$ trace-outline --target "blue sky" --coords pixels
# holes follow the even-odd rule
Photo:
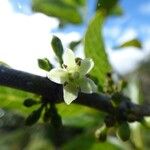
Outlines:
[[[106,28],[116,27],[120,30],[120,34],[124,32],[125,30],[130,28],[131,29],[135,30],[137,34],[138,35],[136,36],[142,40],[146,40],[145,39],[150,37],[150,32],[145,31],[143,28],[148,27],[150,24],[150,1],[148,0],[121,0],[120,3],[124,11],[124,15],[121,17],[113,17],[108,20],[106,24]]]
[[[143,28],[142,30],[143,27],[149,28],[148,27],[150,24],[150,1],[148,0],[120,0],[120,4],[122,7],[124,11],[124,15],[121,17],[112,17],[108,19],[105,25],[105,28],[117,28],[120,30],[120,34],[124,32],[127,28],[131,28],[136,30],[137,31],[137,35],[141,40],[145,40],[145,38],[149,38],[150,34],[150,31],[146,32]],[[31,8],[29,7],[31,4],[31,0],[9,0],[13,5],[15,10],[18,12],[29,14],[31,13]],[[81,32],[79,33],[84,33],[85,29],[86,29],[86,25],[81,26],[77,26],[69,25],[65,28],[64,28],[63,32],[71,32],[72,30],[77,31]],[[89,19],[92,17],[95,7],[96,0],[87,0],[88,2],[88,11],[87,18]],[[106,40],[110,41],[114,40],[112,37],[107,34],[106,36],[105,34]]]
[[[1,7],[0,14],[4,8],[10,13],[0,15],[1,22],[0,31],[1,32],[0,37],[3,41],[0,45],[0,60],[5,61],[17,69],[21,69],[28,72],[38,73],[39,69],[35,72],[31,69],[36,68],[37,70],[37,58],[42,57],[48,57],[50,47],[49,46],[50,43],[49,34],[56,29],[58,25],[58,21],[41,14],[32,14],[31,7],[31,0],[0,0]],[[140,61],[147,56],[150,52],[150,0],[121,0],[120,3],[124,11],[124,15],[121,17],[112,17],[108,18],[105,24],[103,32],[105,40],[106,48],[108,52],[110,60],[114,67],[118,72],[125,73],[130,71]],[[86,29],[87,23],[82,26],[67,25],[62,31],[58,30],[56,34],[60,37],[65,47],[69,41],[78,39],[82,36]],[[112,48],[118,44],[129,39],[136,38],[134,37],[141,39],[144,45],[142,51],[133,48],[121,50],[122,51],[115,52]],[[95,7],[94,3],[97,0],[88,0],[88,5],[89,11],[86,20],[88,21],[92,17]],[[26,57],[28,57],[28,61],[26,61]],[[12,48],[13,52],[9,50]],[[33,56],[31,56],[31,50]],[[12,6],[8,3],[9,1]],[[11,8],[13,5],[13,10]],[[20,48],[22,50],[20,53]],[[9,8],[10,10],[7,10]]]

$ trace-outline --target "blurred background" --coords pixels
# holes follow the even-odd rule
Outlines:
[[[51,47],[51,40],[53,35],[58,36],[62,41],[64,48],[68,48],[75,49],[76,56],[84,57],[83,44],[83,37],[85,34],[91,19],[95,14],[96,11],[101,4],[101,0],[48,0],[41,1],[39,0],[0,0],[0,63],[4,62],[13,68],[24,71],[44,76],[46,76],[46,72],[42,70],[38,67],[37,59],[47,57],[55,67],[57,63],[55,55]],[[65,104],[60,104],[57,106],[59,114],[61,114],[64,126],[62,131],[54,131],[52,127],[48,124],[43,124],[42,118],[38,123],[31,127],[24,126],[24,118],[26,117],[34,110],[39,107],[37,105],[29,108],[23,106],[23,100],[30,97],[39,101],[39,96],[29,93],[0,86],[0,150],[41,150],[66,149],[70,150],[77,149],[88,149],[90,150],[105,149],[113,150],[132,149],[148,150],[150,137],[149,134],[150,131],[148,127],[141,126],[137,123],[133,123],[131,126],[132,132],[131,140],[127,142],[123,142],[115,137],[113,130],[109,135],[107,142],[101,143],[95,141],[94,134],[94,130],[101,126],[104,118],[104,113],[85,107],[73,104],[68,108]],[[141,1],[143,0],[120,0],[116,14],[116,16],[111,16],[107,17],[102,30],[104,39],[105,47],[109,60],[116,74],[126,79],[129,83],[126,92],[131,99],[136,103],[149,103],[150,96],[149,92],[150,82],[150,71],[149,67],[150,63],[150,9],[150,0]],[[115,48],[118,46],[133,39],[139,39],[141,46],[137,47],[132,46]],[[41,5],[43,3],[47,3],[47,7]],[[149,118],[147,118],[147,122],[149,125]]]

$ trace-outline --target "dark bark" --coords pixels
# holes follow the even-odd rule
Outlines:
[[[43,77],[35,75],[25,72],[16,70],[0,65],[0,85],[17,89],[33,93],[43,96],[43,97],[52,102],[58,103],[63,102],[63,97],[62,86],[55,83],[51,81],[46,77]],[[96,94],[98,93],[89,94],[79,93],[79,94],[78,98],[73,102],[75,103],[83,105],[103,111],[107,113],[112,114],[116,112],[116,108],[114,108],[111,102],[111,97],[107,95],[100,93]],[[123,95],[123,100],[120,106],[120,107],[117,108],[119,113],[122,113],[122,111],[127,112],[127,108],[129,110],[130,108],[130,111],[126,117],[127,120],[131,120],[133,121],[138,120],[145,116],[150,116],[150,109],[149,105],[143,106],[145,105],[137,105],[132,103],[129,99],[124,96]]]

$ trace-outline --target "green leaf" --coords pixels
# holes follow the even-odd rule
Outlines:
[[[32,0],[32,7],[33,11],[40,12],[41,12],[45,14],[50,16],[54,16],[60,18],[62,20],[63,20],[73,23],[81,23],[82,21],[81,15],[80,14],[76,7],[68,4],[63,1],[57,0]]]
[[[38,64],[40,68],[46,71],[50,71],[52,69],[52,65],[47,58],[42,58],[44,59],[38,59]]]
[[[63,63],[62,56],[64,49],[63,51],[63,46],[60,39],[56,36],[53,36],[51,43],[51,44],[56,56],[57,56],[58,59],[60,64],[62,64]]]
[[[102,87],[104,83],[106,74],[111,71],[111,67],[108,61],[107,56],[105,50],[102,34],[102,31],[103,23],[105,19],[104,15],[98,11],[94,17],[91,21],[89,25],[86,33],[85,36],[84,50],[85,50],[86,57],[88,57],[92,58],[95,64],[93,70],[91,71],[91,75],[97,78],[99,85]]]
[[[117,47],[115,47],[116,49],[128,47],[133,47],[142,48],[142,44],[141,44],[140,40],[136,39],[131,39],[133,40],[130,40],[124,43]]]

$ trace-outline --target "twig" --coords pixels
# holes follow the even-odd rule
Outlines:
[[[40,95],[48,99],[49,101],[57,103],[63,102],[63,93],[62,86],[55,83],[51,81],[46,77],[43,77],[25,72],[16,70],[0,65],[0,85],[17,89],[33,93]],[[96,94],[98,93],[89,94],[79,93],[79,94],[78,98],[74,101],[75,103],[83,105],[100,110],[110,114],[112,114],[117,111],[116,110],[113,106],[110,100],[111,100],[111,96],[106,95],[101,93]],[[127,120],[131,120],[130,116],[134,116],[134,118],[132,121],[138,120],[142,117],[146,116],[150,116],[150,108],[147,104],[146,106],[133,104],[128,98],[124,97],[123,103],[124,102],[125,102],[123,106],[124,106],[124,111],[128,111],[126,110],[130,108],[130,112],[128,116],[128,113],[126,117]],[[117,108],[117,109],[121,109],[122,108]]]

